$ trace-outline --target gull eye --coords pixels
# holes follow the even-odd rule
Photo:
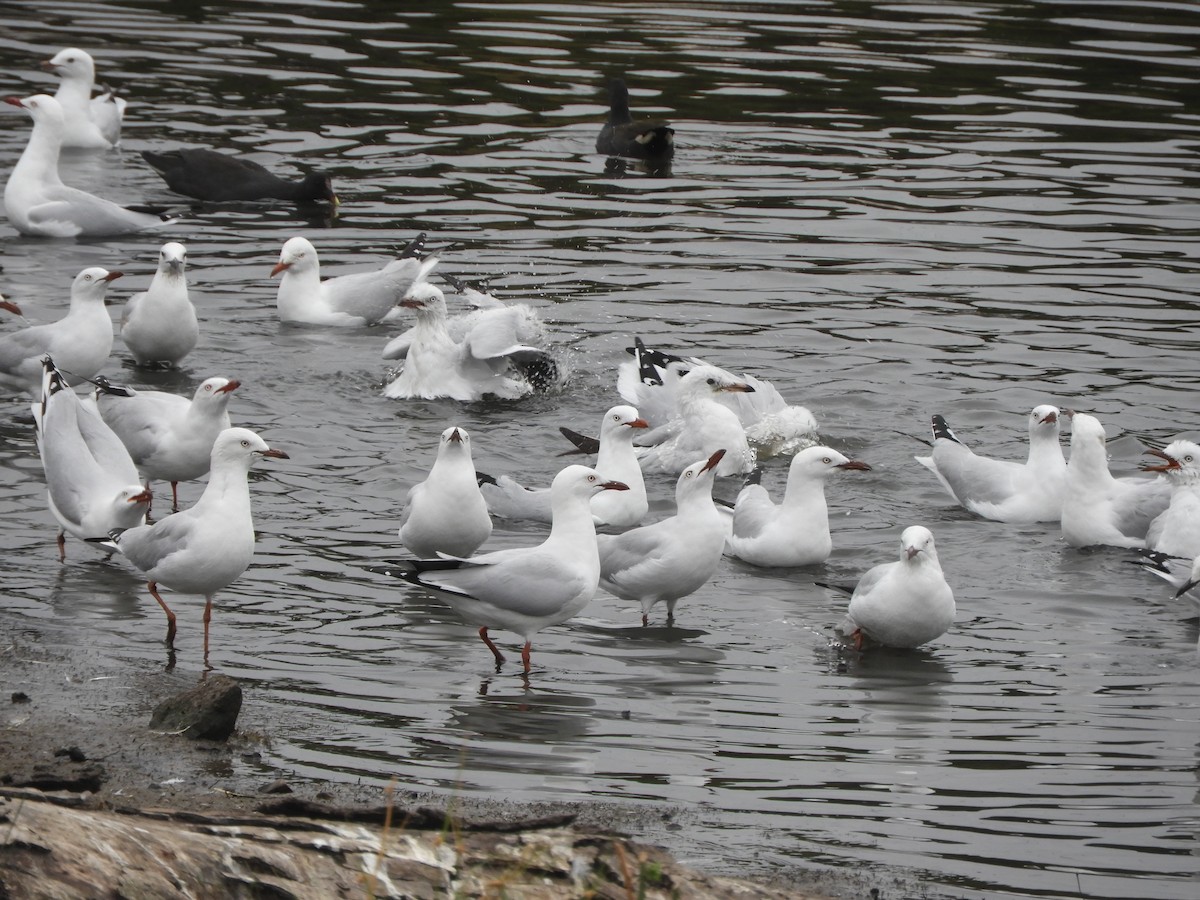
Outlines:
[[[1188,455],[1184,457],[1184,462],[1189,463],[1193,461],[1193,457],[1192,455]]]
[[[250,446],[249,441],[244,439],[240,442],[242,447],[249,448]]]
[[[716,385],[717,381],[713,378],[709,378],[708,380],[707,378],[707,384],[711,386]]]
[[[589,483],[594,483],[598,480],[597,479],[595,475],[589,475],[587,479]]]
[[[207,392],[211,392],[213,388],[212,389],[212,385],[205,385],[203,389]]]
[[[619,422],[621,419],[620,414],[612,416],[614,422],[615,421]]]
[[[824,456],[822,462],[825,464],[832,464],[832,460],[829,456]]]

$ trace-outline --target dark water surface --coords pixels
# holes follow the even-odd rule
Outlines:
[[[1132,473],[1148,445],[1197,434],[1200,330],[1200,15],[1194,2],[781,3],[473,3],[409,5],[364,2],[8,3],[0,9],[2,93],[24,95],[52,85],[35,64],[64,46],[84,46],[131,99],[122,152],[67,161],[69,178],[119,200],[177,202],[135,151],[197,144],[240,150],[281,173],[297,164],[330,169],[344,203],[336,222],[253,204],[190,213],[166,233],[82,243],[26,239],[0,224],[0,289],[40,322],[62,315],[72,275],[89,264],[126,271],[110,292],[121,299],[148,283],[162,240],[186,242],[203,343],[175,376],[135,371],[118,340],[110,375],[186,392],[213,373],[241,379],[230,413],[293,457],[257,468],[253,489],[260,543],[253,568],[217,600],[212,663],[248,687],[242,727],[271,733],[263,771],[521,799],[591,799],[675,808],[685,828],[651,835],[701,867],[772,874],[848,864],[866,876],[921,878],[931,896],[1195,897],[1198,699],[1195,609],[1113,552],[1071,551],[1052,528],[982,522],[953,507],[913,457],[934,411],[974,445],[1013,459],[1024,454],[1024,415],[1041,401],[1093,412],[1108,425],[1114,468]],[[363,568],[401,550],[395,535],[403,493],[429,466],[440,430],[452,422],[471,430],[479,468],[544,484],[561,464],[559,424],[589,430],[616,398],[615,369],[634,335],[763,376],[816,413],[827,441],[875,467],[829,489],[836,551],[827,566],[763,573],[726,560],[712,583],[679,604],[677,628],[638,628],[638,611],[601,594],[577,621],[539,635],[528,689],[512,664],[497,675],[475,633],[439,603]],[[563,391],[515,403],[390,402],[379,395],[390,328],[328,330],[280,326],[269,272],[285,239],[302,232],[316,243],[327,272],[380,261],[422,229],[446,252],[442,268],[539,307],[572,374]],[[165,664],[162,615],[135,575],[73,542],[59,567],[33,439],[13,399],[0,410],[0,566],[8,630],[66,647],[86,641],[115,670],[153,673]],[[895,555],[902,526],[929,525],[960,606],[955,629],[923,653],[839,657],[827,640],[846,603],[812,582],[845,581]],[[673,120],[679,149],[672,176],[608,175],[592,148],[604,111],[603,77],[627,72],[637,109]],[[200,671],[200,601],[179,597],[178,673]],[[25,143],[29,121],[5,106],[0,169],[9,169]],[[500,522],[490,547],[533,544],[540,527]],[[669,509],[670,478],[651,482],[655,514]],[[780,487],[786,461],[768,464],[767,483]]]

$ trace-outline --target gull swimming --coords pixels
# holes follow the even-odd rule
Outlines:
[[[1146,547],[1169,555],[1191,559],[1200,557],[1200,445],[1186,439],[1178,439],[1161,450],[1151,449],[1146,452],[1164,461],[1160,464],[1143,465],[1143,470],[1161,475],[1170,487],[1170,498],[1168,507],[1150,523],[1146,537]]]
[[[1029,447],[1027,461],[1020,463],[978,455],[960,441],[940,414],[932,417],[934,441],[931,456],[915,458],[934,474],[950,495],[967,510],[984,518],[1005,522],[1022,523],[1058,521],[1061,515],[1066,479],[1066,464],[1059,439],[1060,410],[1050,405],[1038,405],[1028,416]]]
[[[120,143],[122,121],[127,105],[126,101],[106,86],[99,95],[93,96],[95,84],[95,65],[93,57],[87,52],[77,48],[66,48],[41,64],[42,69],[58,76],[61,80],[54,97],[63,109],[65,125],[62,147],[76,149],[111,149]]]
[[[469,557],[488,539],[493,528],[487,505],[480,491],[472,458],[470,436],[464,428],[452,426],[442,432],[435,461],[426,479],[409,490],[399,530],[399,538],[410,552],[420,558],[436,558],[442,554],[455,557]]]
[[[131,296],[126,303],[120,325],[121,338],[138,364],[144,366],[175,367],[198,345],[199,327],[194,307],[189,296],[186,275],[186,248],[178,242],[167,242],[160,249],[158,267],[147,290]]]

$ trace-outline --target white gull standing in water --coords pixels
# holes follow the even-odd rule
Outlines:
[[[984,518],[1005,522],[1024,523],[1059,521],[1066,481],[1066,464],[1059,439],[1060,411],[1051,405],[1038,405],[1028,416],[1029,447],[1027,461],[1020,463],[978,455],[958,439],[940,414],[932,417],[934,441],[931,456],[915,458],[933,473],[951,496],[967,510]]]
[[[1104,426],[1093,416],[1075,412],[1072,419],[1071,455],[1068,465],[1061,521],[1062,536],[1070,546],[1079,547],[1102,545],[1131,548],[1145,548],[1147,533],[1153,520],[1168,508],[1172,488],[1165,478],[1115,478],[1109,470]]]
[[[209,634],[213,596],[243,574],[252,559],[255,540],[248,481],[249,466],[257,458],[288,459],[286,452],[269,447],[255,432],[240,427],[223,430],[213,445],[210,477],[203,494],[194,506],[150,524],[111,533],[111,543],[148,578],[148,590],[168,617],[166,643],[173,646],[177,618],[158,591],[159,584],[176,592],[205,595],[203,651],[206,665],[209,657]]]
[[[277,294],[277,308],[280,319],[285,322],[337,326],[363,326],[379,323],[393,310],[413,284],[437,264],[436,256],[421,260],[425,238],[424,232],[403,249],[400,256],[378,270],[335,276],[322,281],[317,251],[308,239],[298,236],[285,241],[271,276],[281,276]]]
[[[442,554],[457,557],[469,557],[488,539],[493,528],[487,505],[480,491],[472,458],[469,433],[464,429],[452,426],[442,432],[435,461],[426,479],[409,490],[399,529],[399,538],[411,553],[421,558],[435,558]]]
[[[159,391],[145,390],[138,391],[97,378],[95,399],[101,416],[123,442],[146,480],[161,479],[171,482],[173,512],[178,510],[177,483],[199,478],[209,471],[213,446],[218,436],[231,425],[227,410],[232,394],[241,384],[236,380],[214,375],[202,382],[190,398]]]
[[[715,508],[712,497],[713,479],[725,451],[718,449],[710,457],[687,466],[679,477],[676,486],[676,514],[666,519],[614,535],[599,535],[598,542],[601,567],[600,586],[616,597],[641,605],[643,626],[647,625],[650,609],[658,602],[666,603],[668,624],[674,620],[674,611],[678,600],[695,592],[714,575],[722,558],[727,528],[724,518]]]
[[[525,639],[521,657],[525,674],[529,673],[532,635],[543,629],[566,621],[580,612],[596,593],[600,572],[597,538],[589,506],[590,497],[600,490],[622,490],[626,487],[585,466],[571,465],[558,472],[552,484],[553,520],[548,538],[536,547],[501,550],[466,559],[409,560],[371,567],[371,571],[403,579],[436,594],[471,624],[479,627],[479,636],[492,652],[498,670],[505,658],[488,635],[489,627],[513,632]]]
[[[43,69],[58,76],[62,80],[54,96],[63,110],[65,125],[63,147],[75,149],[108,149],[119,145],[126,101],[106,86],[98,96],[93,96],[95,81],[95,62],[90,54],[78,48],[67,48],[40,64]]]
[[[139,482],[137,469],[121,441],[90,407],[84,405],[68,386],[47,355],[44,360],[43,396],[32,405],[38,447],[46,479],[49,509],[60,525],[57,541],[60,562],[65,560],[65,534],[69,533],[82,540],[106,538],[111,530],[128,528],[144,523],[151,495]]]
[[[103,237],[125,234],[162,226],[166,220],[160,214],[127,207],[64,184],[58,172],[58,164],[65,126],[61,105],[50,95],[38,94],[26,98],[6,97],[3,101],[28,111],[34,123],[27,145],[6,182],[4,193],[5,211],[13,227],[23,235],[47,237]]]
[[[803,566],[825,561],[833,551],[824,485],[832,476],[849,471],[869,471],[871,467],[824,445],[801,450],[791,459],[784,496],[777,505],[757,481],[746,485],[739,493],[733,510],[732,530],[727,540],[727,553],[753,565],[765,567]]]
[[[1170,500],[1167,509],[1152,521],[1147,532],[1146,547],[1172,556],[1191,559],[1200,557],[1200,445],[1188,440],[1181,439],[1172,442],[1162,450],[1150,449],[1148,453],[1162,459],[1164,463],[1144,465],[1143,470],[1160,474],[1170,486]]]
[[[596,493],[591,500],[592,513],[597,525],[628,527],[639,524],[648,511],[648,501],[643,476],[633,445],[635,433],[649,426],[634,407],[621,405],[607,410],[602,421],[595,469],[629,486],[627,491]],[[528,489],[509,476],[497,478],[480,473],[480,489],[491,513],[504,518],[521,518],[547,522],[551,520],[550,488]]]
[[[877,565],[866,572],[853,590],[846,619],[840,627],[841,632],[850,637],[858,649],[874,644],[897,648],[913,648],[937,638],[947,632],[954,620],[956,609],[953,593],[940,566],[932,533],[923,526],[910,526],[901,534],[901,552],[899,561]]]
[[[113,341],[113,324],[105,305],[105,296],[109,283],[123,274],[98,267],[83,269],[73,280],[69,312],[56,322],[32,326],[0,336],[0,386],[36,394],[42,385],[43,359],[47,354],[53,358],[60,371],[73,379],[89,379],[101,370],[110,355]]]
[[[127,300],[121,320],[120,336],[137,363],[144,366],[174,367],[195,348],[200,333],[194,306],[189,297],[186,273],[186,248],[178,242],[168,242],[160,248],[158,268],[147,290],[133,295]]]

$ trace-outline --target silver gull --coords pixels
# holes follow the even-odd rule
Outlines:
[[[1005,522],[1022,523],[1058,521],[1061,515],[1066,479],[1066,464],[1059,439],[1060,411],[1051,405],[1038,405],[1028,416],[1029,449],[1026,462],[1019,463],[976,454],[956,437],[941,415],[932,417],[933,444],[932,455],[915,459],[936,475],[942,485],[958,503],[971,512],[984,518]]]
[[[44,356],[51,355],[60,370],[73,379],[87,379],[98,373],[110,356],[113,340],[113,324],[105,305],[105,296],[109,283],[123,274],[92,266],[80,272],[72,281],[70,307],[65,316],[51,323],[32,326],[0,336],[0,386],[35,394],[41,389]]]
[[[93,57],[87,52],[77,48],[66,48],[41,64],[43,69],[56,75],[62,80],[54,96],[62,108],[65,121],[63,148],[84,149],[108,149],[119,145],[123,118],[128,103],[106,86],[97,96],[92,96],[95,85],[95,65]]]
[[[5,185],[4,194],[5,211],[13,227],[23,235],[47,237],[103,237],[125,234],[162,226],[166,219],[158,213],[126,207],[63,183],[58,171],[58,163],[65,125],[61,105],[51,96],[39,94],[27,98],[7,97],[4,102],[25,109],[32,117],[34,124],[27,144]]]
[[[639,524],[648,511],[648,501],[643,476],[633,446],[634,434],[649,426],[634,407],[622,405],[608,409],[602,420],[595,469],[629,486],[627,491],[601,492],[591,498],[591,509],[596,524],[621,528]],[[551,520],[550,488],[528,489],[509,476],[497,478],[480,473],[480,488],[490,511],[499,517],[529,519],[547,522]]]
[[[227,410],[232,394],[241,384],[237,380],[216,376],[204,380],[190,398],[159,391],[140,390],[113,384],[102,378],[94,379],[97,386],[95,398],[101,416],[123,442],[146,481],[160,479],[171,482],[173,512],[178,510],[177,482],[197,479],[209,471],[214,441],[231,425]]]
[[[705,460],[696,461],[684,469],[676,484],[676,515],[614,535],[599,535],[600,586],[615,596],[641,605],[643,626],[647,625],[649,613],[655,603],[665,602],[667,610],[667,623],[672,623],[678,600],[695,592],[713,577],[722,558],[727,527],[723,517],[715,508],[712,497],[713,480],[725,450],[718,449]]]
[[[1163,478],[1114,478],[1109,469],[1104,426],[1093,416],[1075,412],[1072,418],[1071,455],[1068,465],[1061,519],[1063,539],[1072,547],[1085,547],[1101,545],[1131,548],[1146,547],[1146,535],[1153,520],[1168,508],[1172,486]]]
[[[137,469],[121,441],[96,414],[95,409],[84,405],[55,368],[50,357],[45,357],[42,397],[32,405],[38,447],[46,480],[49,509],[60,525],[57,541],[60,562],[65,560],[65,534],[69,533],[82,540],[105,538],[113,529],[126,529],[144,522],[151,495],[139,482]]]
[[[437,263],[437,257],[422,259],[425,237],[422,233],[403,249],[399,257],[378,270],[335,276],[322,281],[317,251],[309,240],[301,236],[293,237],[284,243],[277,264],[272,268],[271,277],[281,276],[277,294],[277,310],[283,322],[339,326],[363,326],[379,323],[393,310],[417,280],[424,277]]]
[[[900,560],[875,566],[862,576],[852,593],[846,619],[840,627],[841,632],[850,637],[858,649],[874,644],[897,648],[912,648],[933,640],[946,633],[952,624],[956,613],[955,601],[939,562],[932,533],[923,526],[909,526],[901,535]]]
[[[189,297],[186,273],[186,248],[178,242],[167,242],[160,249],[158,267],[147,290],[133,295],[127,300],[121,320],[120,335],[136,362],[144,366],[174,367],[195,348],[199,337],[199,329],[195,309]]]
[[[1170,500],[1167,509],[1154,519],[1147,530],[1146,543],[1147,548],[1171,555],[1190,559],[1200,557],[1200,445],[1188,440],[1178,439],[1161,450],[1151,449],[1146,452],[1161,459],[1163,463],[1143,466],[1143,470],[1160,474],[1171,487]]]
[[[585,466],[571,465],[558,472],[552,484],[553,521],[548,537],[537,547],[500,550],[467,559],[410,560],[372,567],[371,571],[403,579],[436,594],[468,622],[479,627],[479,636],[492,652],[498,670],[505,658],[488,635],[489,627],[511,631],[524,638],[522,657],[524,672],[529,673],[532,635],[545,628],[568,620],[580,612],[596,593],[600,572],[596,535],[589,507],[590,496],[601,490],[625,490],[625,486]]]
[[[409,551],[418,557],[435,558],[441,554],[457,557],[469,557],[488,539],[493,528],[487,505],[480,491],[472,458],[470,437],[465,429],[452,426],[442,432],[436,458],[426,479],[409,490],[398,536]]]
[[[209,656],[209,634],[213,596],[243,574],[252,560],[255,538],[248,481],[249,465],[258,458],[288,459],[287,453],[270,447],[255,432],[239,427],[224,430],[212,446],[211,474],[203,494],[194,506],[150,524],[111,533],[111,543],[148,578],[148,590],[168,617],[166,643],[173,646],[177,618],[158,591],[160,585],[176,592],[205,595],[203,650],[206,664]]]
[[[727,553],[751,564],[762,567],[802,566],[822,562],[832,553],[832,544],[824,485],[832,476],[849,471],[870,471],[870,466],[824,445],[801,450],[791,460],[783,498],[777,505],[759,483],[747,484],[739,493],[733,510],[732,531],[727,540]]]

